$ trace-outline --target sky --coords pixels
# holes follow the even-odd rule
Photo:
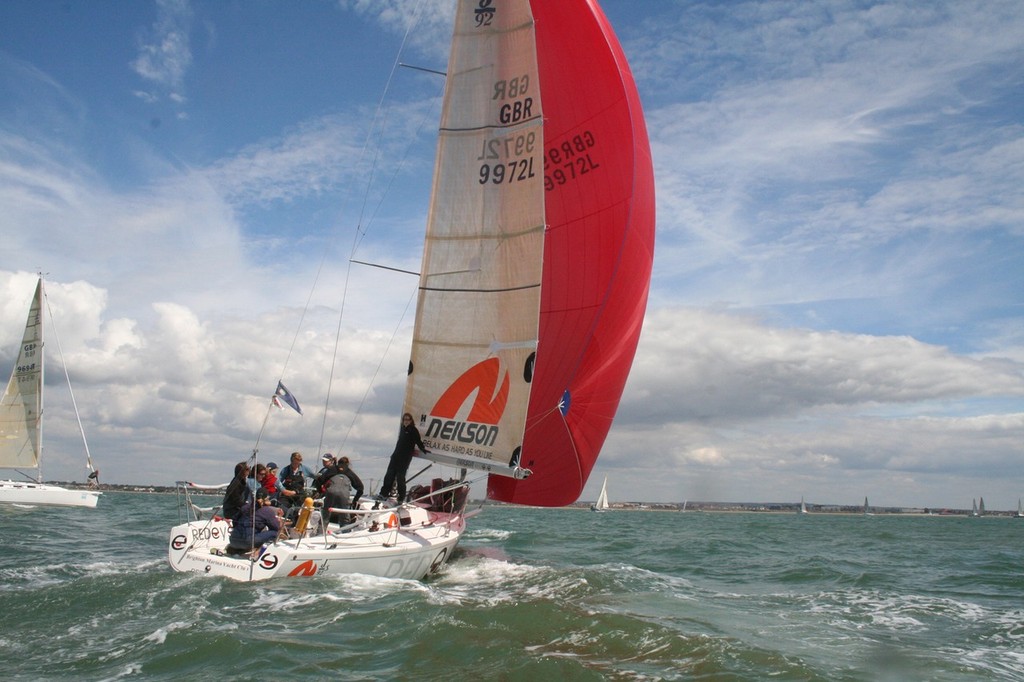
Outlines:
[[[581,499],[594,499],[606,475],[612,502],[753,501],[826,503],[965,509],[982,496],[988,509],[1015,509],[1024,481],[1024,3],[841,0],[708,3],[677,0],[603,0],[638,83],[655,160],[657,240],[649,306],[634,366],[615,423]],[[11,371],[37,273],[43,272],[62,354],[48,344],[44,478],[84,481],[82,445],[61,367],[66,365],[91,452],[104,482],[171,485],[175,480],[221,483],[252,450],[283,465],[288,453],[344,452],[364,481],[381,480],[397,433],[411,333],[414,276],[348,264],[349,257],[415,271],[419,266],[443,77],[395,64],[445,70],[452,4],[446,1],[348,0],[293,2],[7,0],[0,9],[0,374]],[[280,378],[303,404],[304,415],[267,407]]]

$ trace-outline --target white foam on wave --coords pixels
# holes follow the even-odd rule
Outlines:
[[[418,580],[391,578],[360,574],[352,574],[338,577],[344,581],[353,601],[361,600],[368,596],[390,595],[397,591],[401,591],[418,593],[427,591],[426,585]]]
[[[90,576],[99,576],[120,575],[125,573],[124,567],[112,561],[98,561],[76,566],[78,568],[84,569]]]
[[[38,565],[0,570],[0,592],[7,591],[18,591],[24,589],[24,585],[28,584],[35,588],[43,588],[64,583],[64,578],[55,577],[54,574],[66,569],[69,564],[51,564],[49,565]]]
[[[479,550],[465,553],[456,561],[446,564],[444,571],[445,583],[477,585],[481,584],[506,583],[510,581],[518,581],[544,570],[542,567],[511,562],[502,551]]]
[[[389,597],[402,592],[426,592],[428,589],[421,581],[382,577],[360,574],[328,574],[316,576],[317,589],[309,591],[309,583],[305,581],[270,582],[254,593],[254,606],[262,611],[283,613],[304,610],[309,607],[329,602],[340,604],[364,603],[369,600],[382,597]]]
[[[139,675],[143,669],[142,663],[132,663],[127,665],[118,673],[111,677],[101,678],[98,682],[110,682],[124,678]]]
[[[948,648],[952,657],[963,662],[968,667],[987,671],[1001,679],[1024,679],[1024,650],[1020,647],[1024,639],[1024,609],[1008,609],[999,612],[984,611],[979,622],[984,625],[984,629],[974,628],[972,640],[969,646],[963,647],[956,644]]]
[[[825,614],[837,625],[853,625],[857,628],[880,626],[888,630],[909,632],[927,630],[937,621],[946,621],[958,623],[984,623],[1000,617],[982,605],[948,597],[907,594],[891,594],[875,590],[841,590],[807,596],[809,612]]]
[[[10,568],[0,570],[0,592],[7,590],[20,590],[24,584],[29,584],[35,589],[68,583],[68,573],[76,578],[86,576],[91,577],[120,576],[130,572],[145,572],[164,563],[162,560],[148,560],[136,565],[126,565],[113,560],[79,563],[74,561],[40,564]]]
[[[494,529],[483,529],[473,529],[466,532],[465,538],[475,541],[504,541],[513,536],[514,532],[510,530]]]
[[[660,573],[628,564],[616,563],[618,564],[602,564],[591,568],[608,574],[632,591],[639,591],[636,586],[643,586],[643,591],[664,592],[671,594],[677,598],[689,600],[697,599],[693,583],[687,578]]]
[[[1002,679],[1024,679],[1024,652],[991,647],[981,647],[975,646],[970,649],[962,652],[960,659],[963,663],[973,669],[980,669],[988,671]]]
[[[473,553],[447,565],[438,579],[428,584],[431,589],[429,599],[438,604],[473,604],[484,607],[510,603],[529,602],[571,598],[575,594],[583,595],[593,590],[583,570],[520,563],[491,557],[480,553]]]
[[[159,628],[151,634],[144,637],[144,640],[158,644],[164,644],[169,633],[178,630],[187,629],[191,627],[191,623],[176,621]]]

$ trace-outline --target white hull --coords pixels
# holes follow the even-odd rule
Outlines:
[[[96,508],[101,492],[83,490],[72,490],[57,486],[30,482],[22,482],[5,480],[0,482],[0,504],[14,504],[30,506],[68,506]]]
[[[356,573],[382,577],[419,580],[438,570],[450,557],[465,527],[464,515],[430,512],[417,506],[405,506],[362,515],[357,527],[345,533],[332,524],[327,533],[280,541],[267,545],[259,559],[226,555],[230,527],[227,521],[191,521],[171,528],[167,557],[172,569],[220,576],[246,582],[281,577],[305,577]],[[393,514],[401,514],[402,524],[388,529],[387,524]],[[375,522],[380,529],[370,530]]]

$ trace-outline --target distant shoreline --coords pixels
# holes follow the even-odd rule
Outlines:
[[[799,503],[751,503],[717,502],[656,503],[619,502],[611,505],[610,511],[644,511],[688,513],[798,514]],[[826,504],[809,504],[807,516],[915,516],[961,518],[972,517],[972,509],[903,507],[871,507],[871,514],[864,514],[863,506]],[[101,484],[98,492],[113,492],[159,494],[175,494],[176,486],[116,484]],[[1016,518],[1016,510],[986,510],[979,518],[994,517]],[[75,482],[47,481],[48,484],[64,486],[70,489],[98,490],[85,484]],[[561,508],[590,511],[591,501],[580,501]],[[513,505],[501,502],[483,501],[485,506],[522,506],[529,509],[530,505]],[[478,500],[470,502],[476,506],[482,503]]]

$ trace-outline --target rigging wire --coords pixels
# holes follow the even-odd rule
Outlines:
[[[352,273],[353,259],[375,216],[400,169],[407,159],[412,144],[411,140],[406,149],[406,154],[399,165],[392,174],[377,205],[371,213],[370,220],[364,223],[370,193],[382,153],[383,144],[377,144],[367,179],[366,188],[355,229],[344,281],[329,375],[317,452],[318,457],[323,451],[323,444],[326,433],[332,389],[337,365],[347,297]],[[380,98],[361,155],[365,154],[375,131],[379,131],[381,140],[385,131],[389,110],[384,104],[400,65],[400,57],[419,18],[419,13],[422,3],[417,3],[416,9],[403,37]],[[365,396],[354,413],[352,423],[346,433],[345,442],[365,401]],[[368,394],[373,383],[371,379],[366,392]],[[377,369],[383,364],[383,356]],[[392,339],[397,333],[397,327]]]
[[[338,368],[342,326],[345,318],[347,296],[352,277],[352,265],[359,262],[354,257],[373,223],[400,172],[407,164],[414,143],[428,120],[427,111],[423,113],[415,134],[411,135],[403,156],[384,184],[381,195],[375,204],[371,204],[370,197],[382,158],[384,146],[382,140],[387,129],[390,110],[385,104],[401,64],[400,59],[415,27],[421,19],[423,0],[419,1],[411,14],[412,18],[404,34],[372,117],[364,142],[354,166],[359,168],[368,157],[369,167],[346,270],[339,304],[338,319],[317,450],[317,456],[323,451],[334,378]],[[297,324],[278,378],[278,385],[282,381],[292,361],[300,334],[311,306],[314,294],[321,280],[337,237],[333,230],[327,240],[308,295]],[[416,293],[414,289],[400,319],[384,349],[376,368],[345,432],[342,445],[347,442],[391,347],[396,339]],[[256,462],[256,456],[275,404],[274,395],[272,395],[263,418],[252,453],[252,461]],[[372,147],[377,150],[371,155]]]
[[[86,465],[90,472],[95,471],[84,429],[77,404],[72,387],[57,328],[48,297],[45,286],[42,286],[42,291],[55,341],[71,399],[72,404],[82,439],[87,461]],[[39,273],[40,279],[42,283],[42,273]]]

